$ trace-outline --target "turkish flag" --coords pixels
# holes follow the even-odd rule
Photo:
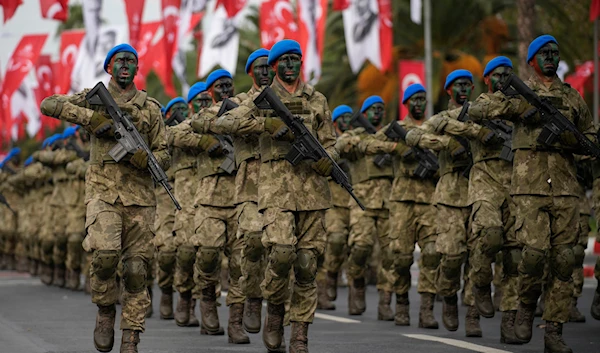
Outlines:
[[[270,49],[277,42],[284,39],[298,39],[298,26],[295,18],[293,6],[289,0],[268,0],[261,4],[259,16],[259,23],[261,43],[262,48]]]
[[[40,55],[36,67],[36,76],[38,83],[38,87],[34,91],[38,107],[45,98],[54,94],[55,87],[54,78],[55,80],[54,69],[59,66],[52,62],[50,55]],[[46,130],[51,130],[59,125],[60,125],[60,120],[43,115],[42,114],[40,120],[41,126],[35,138],[42,139]]]
[[[408,110],[402,103],[402,99],[406,88],[412,84],[419,83],[425,86],[425,66],[423,62],[424,61],[401,60],[398,65],[399,81],[399,92],[400,120],[404,119],[404,117],[408,115]]]
[[[140,35],[142,15],[144,10],[145,0],[126,0],[125,3],[128,20],[129,30],[129,39],[130,45],[137,49],[138,49],[138,43]]]
[[[63,31],[61,35],[60,54],[60,59],[57,65],[61,68],[56,73],[55,84],[56,88],[54,93],[64,94],[68,93],[71,83],[71,75],[76,62],[83,39],[85,35],[85,30],[82,29],[78,30]]]
[[[229,18],[233,18],[238,12],[242,10],[246,3],[246,0],[217,0],[217,2],[214,8],[218,8],[220,4],[224,7],[227,13],[227,17]]]
[[[150,63],[150,70],[154,71],[155,73],[163,84],[166,94],[172,98],[176,97],[177,93],[172,83],[172,71],[166,68],[172,66],[167,63],[165,54],[164,49],[165,44],[164,43],[166,40],[163,35],[160,40],[151,47],[144,59]]]
[[[0,0],[0,6],[2,6],[4,15],[4,23],[5,23],[13,17],[17,9],[24,2],[21,0]]]
[[[321,63],[323,54],[324,40],[328,0],[298,0],[297,7],[299,30],[298,36],[300,45],[303,53],[303,77],[304,81],[314,84],[320,79],[321,73]]]
[[[154,22],[149,22],[141,24],[139,39],[137,48],[138,56],[138,71],[134,79],[135,84],[138,89],[145,89],[146,85],[146,78],[152,67],[151,62],[147,59],[150,55],[152,45],[152,41],[161,25],[161,21],[156,21]]]
[[[68,16],[68,0],[40,0],[40,5],[43,19],[44,18],[57,20],[65,22]]]
[[[176,92],[172,80],[170,73],[172,72],[172,61],[176,48],[176,44],[178,29],[178,23],[180,11],[181,0],[162,0],[162,19],[164,31],[163,41],[164,45],[163,52],[166,56],[165,69],[169,74],[168,77],[165,77],[166,81],[163,81],[166,93],[170,96],[176,96]]]
[[[600,0],[593,0],[591,1],[590,10],[590,21],[594,21],[600,17]]]
[[[379,23],[380,25],[379,29],[380,51],[381,66],[380,71],[385,72],[391,68],[392,60],[393,39],[392,20],[392,0],[378,0],[379,10]]]
[[[350,6],[351,0],[333,0],[333,10],[336,11],[342,11],[346,9]]]

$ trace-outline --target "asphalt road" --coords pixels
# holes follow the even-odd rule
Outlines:
[[[464,323],[465,307],[460,308],[461,327],[455,332],[448,332],[441,326],[441,303],[436,303],[435,314],[440,324],[440,330],[418,329],[418,295],[413,285],[410,295],[411,305],[411,327],[395,327],[392,322],[376,321],[377,294],[374,287],[369,287],[367,294],[368,305],[367,312],[361,316],[347,316],[347,288],[340,288],[336,311],[319,311],[309,330],[309,346],[312,353],[342,353],[375,352],[379,353],[416,352],[438,353],[467,352],[501,353],[506,352],[543,352],[543,329],[538,327],[530,344],[522,346],[510,346],[499,343],[500,314],[492,319],[481,319],[484,338],[465,338],[464,333]],[[92,340],[96,309],[89,297],[81,293],[42,285],[38,279],[12,272],[0,272],[0,353],[70,353],[95,352]],[[208,337],[199,335],[199,328],[178,328],[173,321],[160,321],[157,314],[159,290],[155,290],[155,316],[147,320],[147,330],[141,337],[140,351],[145,353],[164,352],[177,353],[182,352],[265,352],[260,335],[250,335],[251,345],[235,345],[227,343],[227,336]],[[564,336],[575,352],[600,352],[600,321],[592,320],[589,311],[596,280],[591,279],[586,282],[583,296],[580,300],[580,307],[587,317],[587,324],[565,324]],[[224,306],[219,309],[222,326],[226,326],[227,311]],[[117,331],[116,343],[113,352],[117,352],[121,334]],[[536,326],[542,323],[541,319],[536,319]],[[289,327],[285,336],[289,341]]]

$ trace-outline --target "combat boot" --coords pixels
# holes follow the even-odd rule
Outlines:
[[[508,311],[502,313],[501,331],[501,336],[500,343],[519,345],[524,343],[526,343],[516,337],[514,331],[514,326],[516,315],[516,310],[514,311]]]
[[[94,345],[97,350],[101,352],[109,352],[112,350],[114,343],[114,327],[116,312],[115,304],[107,306],[98,305],[98,310],[96,320],[96,325],[94,331]]]
[[[394,317],[395,325],[400,326],[410,326],[409,302],[408,292],[400,295],[396,293],[396,312]]]
[[[62,288],[65,286],[65,280],[66,270],[64,265],[57,265],[59,266],[55,266],[54,273],[53,282],[52,284],[57,287]]]
[[[385,321],[394,321],[394,314],[390,306],[392,298],[392,292],[380,290],[379,293],[378,316],[378,320]]]
[[[190,314],[188,324],[185,326],[190,327],[199,327],[200,325],[200,323],[198,319],[195,314],[196,300],[197,299],[192,299],[190,303]]]
[[[150,300],[150,303],[146,311],[145,318],[151,318],[153,314],[153,292],[152,287],[148,286],[147,289]]]
[[[170,286],[168,289],[161,289],[161,297],[159,307],[160,319],[165,320],[170,320],[174,319],[173,308],[173,290]]]
[[[122,338],[121,342],[120,353],[138,353],[137,346],[140,341],[139,335],[140,331],[137,331],[128,329],[124,329],[122,333]]]
[[[563,324],[555,322],[547,321],[546,322],[544,338],[544,344],[545,348],[544,353],[571,353],[573,352],[571,348],[569,348],[563,339],[562,334],[562,330]]]
[[[42,270],[40,275],[40,279],[44,284],[49,285],[47,286],[52,285],[54,274],[54,269],[52,265],[47,264],[43,264],[42,266]]]
[[[466,337],[482,337],[482,331],[480,325],[480,319],[478,311],[474,306],[467,306],[467,311],[465,319],[465,329]]]
[[[503,293],[503,289],[502,291],[501,287],[496,287],[494,288],[493,299],[493,303],[495,310],[496,311],[500,311],[500,307],[502,299]]]
[[[591,308],[591,314],[594,319],[599,320],[600,320],[600,280],[599,283],[594,293],[594,296]]]
[[[309,353],[308,346],[308,323],[304,322],[291,322],[291,331],[290,346],[289,353]]]
[[[486,318],[493,318],[495,313],[494,305],[492,301],[491,290],[491,285],[481,287],[477,286],[473,286],[473,293],[475,301],[475,306],[480,315]]]
[[[210,335],[220,335],[224,333],[221,327],[220,327],[217,309],[215,287],[214,285],[210,285],[202,289],[202,297],[200,300],[201,326],[201,334]]]
[[[572,303],[569,315],[569,322],[584,323],[586,322],[586,317],[578,310],[577,305],[577,301],[578,301],[577,297],[573,297],[572,299]]]
[[[229,306],[229,319],[228,326],[227,330],[229,338],[229,343],[240,344],[246,344],[250,343],[249,337],[246,335],[242,326],[243,314],[244,308],[244,304],[240,303],[236,303]]]
[[[337,298],[337,289],[338,273],[336,272],[331,272],[327,271],[326,279],[325,280],[326,290],[326,294],[330,302],[331,301],[335,301]]]
[[[78,270],[67,270],[67,275],[66,288],[76,291],[79,289],[80,283],[80,271]]]
[[[243,325],[246,332],[251,333],[256,333],[260,332],[261,326],[262,298],[247,298],[246,302],[244,306],[244,310]]]
[[[515,334],[517,338],[527,343],[531,340],[532,334],[532,328],[533,324],[536,305],[535,303],[527,305],[521,302],[519,304],[515,321]]]
[[[285,308],[284,304],[274,304],[267,302],[267,315],[266,315],[262,334],[263,342],[269,352],[276,352],[280,351],[282,345],[284,329],[283,328],[283,324],[285,312]]]
[[[30,275],[34,277],[37,276],[38,272],[38,262],[39,261],[31,259],[29,265],[29,271]]]
[[[365,283],[365,278],[363,277],[361,278],[357,278],[350,281],[348,305],[349,307],[349,315],[360,315],[365,312],[366,308],[365,299],[366,292]]]
[[[317,283],[317,309],[326,310],[335,310],[336,307],[335,304],[330,301],[328,296],[326,293],[326,281],[324,280],[319,280]]]
[[[438,329],[439,326],[433,314],[433,309],[435,297],[435,294],[429,293],[421,293],[421,302],[419,316],[419,328]]]
[[[179,298],[176,308],[175,315],[174,315],[177,326],[184,327],[188,324],[189,320],[190,307],[191,301],[191,297],[192,295],[190,290],[185,292],[181,292]]]
[[[458,314],[458,304],[457,306],[458,299],[456,293],[455,295],[446,297],[443,298],[442,319],[445,328],[449,331],[456,331],[459,325]]]

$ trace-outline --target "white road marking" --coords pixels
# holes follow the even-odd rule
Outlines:
[[[403,336],[416,339],[437,342],[452,346],[461,348],[477,352],[486,353],[512,353],[509,351],[507,351],[484,346],[467,342],[454,339],[445,338],[428,335],[420,334],[403,334]]]
[[[343,323],[361,323],[361,321],[356,320],[337,316],[325,314],[317,312],[315,314],[316,319],[317,318]]]

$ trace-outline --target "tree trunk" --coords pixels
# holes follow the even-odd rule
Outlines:
[[[518,12],[517,24],[518,32],[518,70],[520,77],[527,79],[531,72],[527,61],[527,53],[529,44],[534,38],[535,19],[536,15],[535,8],[535,0],[517,0],[516,4]]]

